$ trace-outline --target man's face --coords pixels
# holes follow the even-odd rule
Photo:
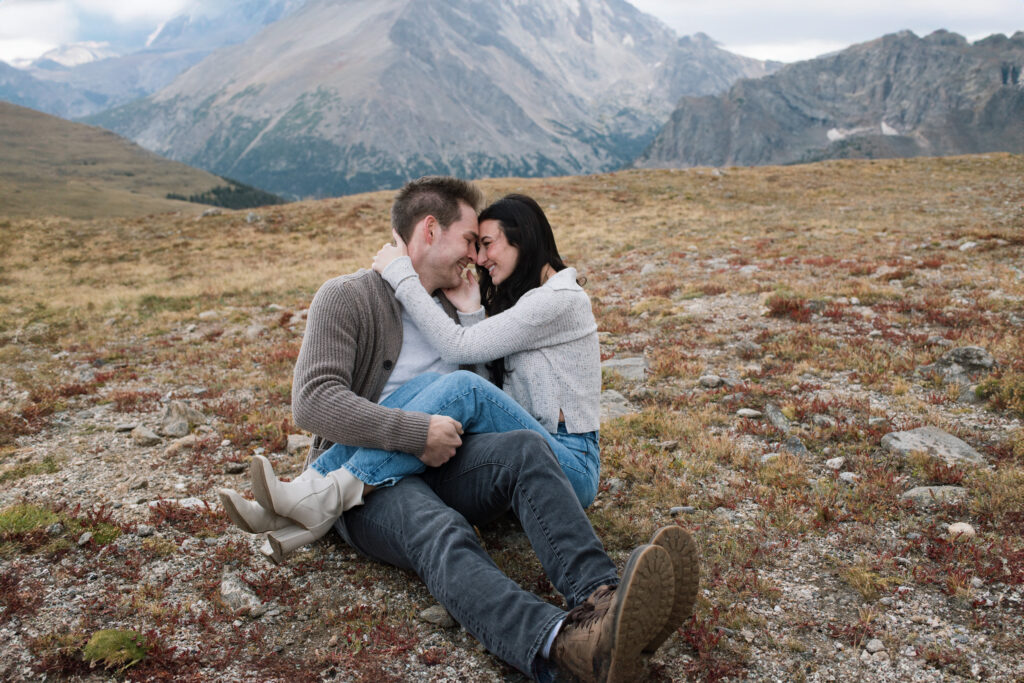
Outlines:
[[[425,288],[430,291],[440,288],[450,288],[459,285],[461,271],[469,264],[475,262],[477,253],[478,224],[475,212],[468,204],[460,203],[461,212],[460,217],[445,230],[435,221],[424,227],[430,234],[426,236],[426,243],[421,259],[414,259],[414,265]]]

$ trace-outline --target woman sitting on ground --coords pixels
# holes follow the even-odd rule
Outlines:
[[[395,295],[429,344],[449,363],[486,365],[494,384],[471,372],[425,373],[404,384],[382,400],[380,405],[454,418],[468,434],[529,429],[544,434],[583,507],[590,505],[596,495],[600,469],[598,439],[601,374],[597,329],[589,299],[578,282],[576,270],[565,266],[557,250],[552,229],[541,207],[530,197],[512,194],[486,208],[479,217],[480,236],[477,263],[482,269],[479,285],[471,267],[462,285],[443,293],[460,310],[461,326],[448,316],[422,286],[399,236],[395,235],[396,245],[384,245],[372,265],[395,290]],[[279,562],[288,552],[325,534],[343,511],[362,503],[363,495],[425,469],[423,461],[411,454],[334,444],[293,482],[280,483],[266,457],[253,458],[253,491],[258,503],[249,502],[230,489],[220,489],[221,500],[233,523],[250,532],[270,531],[263,552]]]

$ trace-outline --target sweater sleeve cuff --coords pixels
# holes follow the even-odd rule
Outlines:
[[[400,283],[409,278],[418,276],[411,264],[411,259],[407,256],[401,256],[392,261],[387,267],[385,267],[381,274],[385,280],[393,289],[397,289]]]
[[[470,327],[484,320],[486,316],[484,308],[482,307],[476,311],[467,313],[458,310],[459,323],[464,327]]]

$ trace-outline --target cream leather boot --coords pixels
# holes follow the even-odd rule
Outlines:
[[[257,455],[252,459],[251,468],[253,492],[259,504],[281,516],[286,517],[308,530],[320,530],[323,526],[325,533],[342,512],[363,503],[364,484],[347,470],[343,468],[334,471],[325,476],[319,474],[315,469],[309,468],[292,482],[279,482],[270,463],[264,456]]]
[[[255,501],[251,501],[244,498],[233,489],[222,488],[217,490],[222,505],[229,518],[237,527],[249,533],[261,533],[278,530],[294,523],[287,518],[275,514],[272,509],[267,509]]]

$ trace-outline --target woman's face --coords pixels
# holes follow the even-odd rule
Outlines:
[[[492,281],[496,286],[506,279],[514,272],[518,259],[518,249],[508,243],[499,221],[492,219],[481,222],[479,228],[479,247],[477,259],[477,264],[488,270]]]

